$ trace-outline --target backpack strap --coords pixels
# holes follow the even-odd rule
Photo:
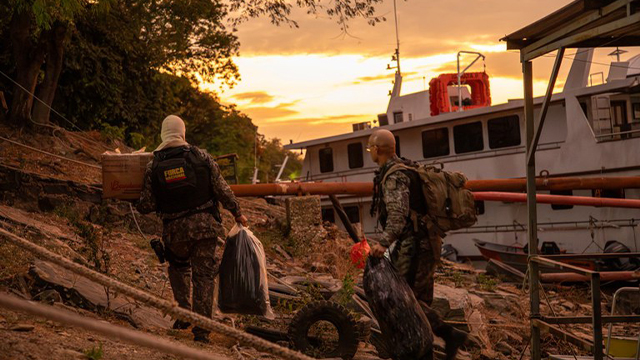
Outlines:
[[[385,183],[388,176],[398,171],[408,170],[412,171],[417,172],[416,168],[409,166],[405,164],[400,163],[394,165],[386,172],[381,181],[381,185]],[[412,223],[414,232],[418,233],[419,229],[419,214],[411,208],[410,210],[409,219]]]
[[[417,171],[418,170],[414,168],[404,164],[399,163],[392,166],[387,171],[383,177],[380,183],[380,184],[384,184],[385,183],[387,178],[392,174],[398,171],[405,170]]]

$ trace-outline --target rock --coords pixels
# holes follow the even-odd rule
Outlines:
[[[29,332],[34,330],[35,328],[35,326],[30,324],[17,324],[10,327],[9,330],[19,332]]]
[[[52,304],[58,302],[62,302],[61,294],[57,291],[53,289],[49,289],[41,292],[32,297],[32,300],[43,302],[50,304]]]
[[[140,328],[160,328],[167,329],[171,327],[172,323],[170,316],[165,316],[159,311],[154,308],[143,305],[123,295],[117,295],[111,291],[107,297],[107,290],[101,285],[66,270],[56,265],[39,260],[35,260],[29,271],[33,279],[33,291],[41,292],[49,290],[54,290],[59,293],[64,303],[92,311],[100,311],[108,309],[117,316],[127,320],[134,326]]]
[[[80,352],[74,350],[68,349],[61,349],[56,351],[56,355],[55,358],[62,359],[79,359],[77,360],[83,359],[87,359],[86,355]]]
[[[290,254],[285,251],[279,244],[276,244],[272,246],[272,248],[276,253],[284,258],[284,259],[289,261],[293,259]]]

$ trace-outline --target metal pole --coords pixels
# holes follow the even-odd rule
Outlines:
[[[463,111],[462,101],[461,80],[461,76],[472,66],[481,58],[484,60],[485,56],[478,52],[462,51],[457,52],[457,69],[458,91],[458,111]],[[476,57],[464,70],[460,71],[460,54],[473,54],[477,55]]]
[[[457,57],[457,70],[458,90],[458,112],[462,111],[462,99],[461,82],[460,63],[460,52],[458,52]]]
[[[398,22],[397,11],[396,0],[394,0],[393,4],[394,6],[395,28],[396,32],[396,42],[397,40],[396,54],[397,71],[401,76],[400,61],[400,55],[399,48],[400,44],[399,39],[399,33]]]
[[[592,302],[593,316],[593,334],[594,356],[594,360],[603,360],[603,344],[602,321],[601,304],[600,281],[600,274],[596,272],[592,274],[591,281]]]
[[[286,155],[286,156],[283,162],[280,167],[279,171],[275,180],[273,181],[276,183],[278,183],[280,180],[280,178],[287,163],[289,156],[290,155]]]
[[[536,326],[533,320],[540,318],[539,277],[539,267],[537,262],[529,260],[530,313],[531,335],[531,356],[532,360],[541,360],[540,337],[540,329]],[[538,249],[537,232],[536,189],[536,182],[535,157],[531,156],[531,161],[527,161],[526,167],[527,171],[527,196],[529,257],[537,256]],[[535,152],[535,148],[530,147],[534,135],[533,90],[533,73],[531,61],[525,61],[523,65],[524,95],[524,109],[526,130],[527,146],[527,155]]]
[[[538,124],[535,131],[530,148],[536,149],[541,135],[551,99],[555,85],[565,52],[565,48],[559,48],[557,54],[545,97],[539,117]],[[528,153],[528,162],[532,162],[535,155],[535,151]]]

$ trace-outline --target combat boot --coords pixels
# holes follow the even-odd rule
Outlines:
[[[466,332],[459,330],[453,327],[449,327],[445,332],[447,333],[442,337],[445,342],[445,350],[446,360],[454,360],[460,347],[465,344],[468,336]]]

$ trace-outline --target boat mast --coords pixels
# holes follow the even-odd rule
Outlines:
[[[395,26],[396,34],[396,42],[397,44],[395,52],[395,59],[397,66],[397,72],[401,77],[400,60],[400,56],[399,47],[400,49],[399,34],[398,22],[397,11],[396,0],[393,1],[394,7]]]

